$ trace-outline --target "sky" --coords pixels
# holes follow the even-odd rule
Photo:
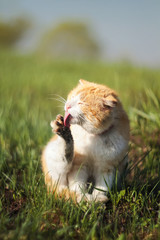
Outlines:
[[[33,27],[26,38],[21,44],[21,48],[29,51],[35,48],[41,35],[54,26],[56,27],[59,23],[70,20],[75,21],[82,21],[87,24],[91,30],[93,35],[100,45],[103,53],[103,60],[118,61],[122,59],[128,59],[137,64],[140,65],[155,67],[160,67],[160,0],[82,0],[14,0],[0,0],[0,19],[11,19],[20,16],[29,18],[33,23]]]

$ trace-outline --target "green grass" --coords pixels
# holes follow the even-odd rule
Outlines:
[[[40,60],[33,56],[25,57],[3,52],[0,55],[0,239],[100,239],[160,239],[160,233],[160,110],[160,70],[152,70],[134,67],[125,63],[114,64],[94,63],[59,62]],[[63,114],[63,107],[58,107],[59,103],[52,99],[50,94],[56,93],[66,98],[67,94],[77,83],[80,78],[105,84],[117,90],[128,114],[131,122],[130,165],[126,178],[120,190],[115,186],[109,194],[109,201],[105,206],[100,204],[89,204],[83,203],[79,206],[75,206],[71,201],[64,201],[64,199],[56,199],[52,196],[47,194],[41,169],[40,158],[42,149],[52,135],[49,123],[59,113]]]

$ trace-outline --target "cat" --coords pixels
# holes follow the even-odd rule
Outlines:
[[[106,86],[86,81],[81,79],[77,87],[70,92],[65,103],[65,116],[57,115],[56,120],[51,122],[52,131],[56,134],[49,142],[44,149],[42,156],[42,167],[45,178],[45,182],[49,190],[54,192],[59,196],[71,197],[74,201],[79,202],[83,199],[90,201],[105,202],[108,200],[107,196],[107,192],[111,189],[114,182],[115,175],[118,169],[118,179],[119,179],[126,166],[128,160],[127,156],[129,137],[129,120],[115,91]],[[92,187],[87,187],[90,181]]]

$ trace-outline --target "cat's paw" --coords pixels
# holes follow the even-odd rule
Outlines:
[[[50,124],[52,128],[52,132],[62,137],[66,140],[68,140],[68,141],[72,139],[72,137],[70,129],[64,125],[64,120],[63,116],[59,114],[59,115],[56,116],[56,120],[52,121],[51,122]]]
[[[108,200],[108,197],[102,194],[98,195],[97,196],[95,199],[95,202],[99,202],[104,203],[108,202],[109,198]]]
[[[57,134],[59,134],[63,131],[64,125],[64,121],[63,116],[59,114],[59,115],[56,116],[56,120],[52,121],[51,122],[50,124],[52,128],[52,131]]]
[[[98,203],[99,202],[104,203],[108,201],[108,197],[103,194],[100,194],[96,196],[94,196],[91,194],[85,194],[85,200],[88,202],[97,202]]]

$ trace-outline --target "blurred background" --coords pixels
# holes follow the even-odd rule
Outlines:
[[[0,191],[0,239],[63,239],[98,239],[101,231],[107,239],[152,239],[159,226],[159,197],[160,161],[159,157],[160,139],[160,0],[87,0],[0,0]],[[130,120],[131,136],[129,155],[131,174],[127,176],[132,185],[127,185],[122,195],[116,191],[106,209],[105,216],[101,211],[101,207],[96,213],[94,204],[92,209],[94,214],[90,213],[90,206],[75,209],[66,203],[49,198],[45,191],[41,167],[41,155],[43,147],[53,135],[50,125],[51,120],[54,120],[57,114],[64,114],[64,102],[61,97],[66,99],[68,94],[77,84],[80,78],[93,82],[105,84],[117,91]],[[104,218],[105,225],[101,224]]]
[[[137,65],[155,68],[159,68],[160,64],[160,1],[156,0],[126,1],[128,0],[114,1],[97,0],[90,1],[80,0],[82,1],[68,0],[69,1],[62,0],[58,1],[48,0],[27,0],[0,0],[0,49],[8,48],[13,49],[22,54],[36,54],[41,57],[56,59],[79,60],[98,60],[111,62],[126,61],[133,63]]]

